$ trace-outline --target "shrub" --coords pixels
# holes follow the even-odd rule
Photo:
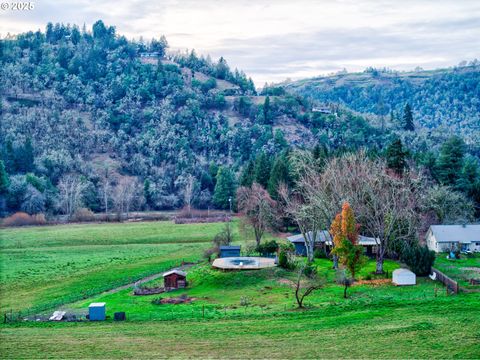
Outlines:
[[[314,278],[317,273],[317,269],[315,265],[311,263],[310,263],[306,265],[303,271],[304,271],[304,275],[308,278]]]
[[[289,270],[293,270],[295,268],[295,264],[293,252],[293,246],[290,242],[289,244],[281,245],[280,248],[278,261],[278,265],[282,268]]]
[[[22,212],[18,212],[4,219],[3,226],[17,226],[38,225],[42,225],[46,224],[45,214],[30,215],[26,213]]]
[[[321,259],[326,259],[327,257],[327,255],[323,248],[316,248],[314,252],[314,258]]]
[[[73,216],[73,220],[76,221],[83,222],[94,221],[95,219],[95,215],[90,209],[86,208],[80,208],[78,209],[77,209]]]
[[[432,266],[435,260],[435,253],[424,246],[415,246],[407,249],[403,251],[402,257],[402,261],[406,263],[415,274],[419,276],[425,276],[430,274]]]
[[[278,243],[274,240],[273,240],[260,244],[256,247],[256,251],[262,255],[273,254],[277,251],[279,247]]]
[[[217,247],[212,247],[207,249],[206,249],[203,254],[203,257],[209,261],[207,262],[211,262],[211,258],[214,254],[218,254],[219,250],[219,248]]]
[[[242,296],[240,300],[240,304],[241,306],[245,306],[246,307],[250,305],[250,301],[248,297],[246,296]]]
[[[247,242],[244,248],[244,252],[246,256],[250,256],[255,255],[256,251],[257,251],[257,247],[256,242]]]

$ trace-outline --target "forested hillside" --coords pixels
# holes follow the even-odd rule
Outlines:
[[[475,145],[478,153],[480,140],[480,63],[477,59],[469,63],[464,62],[455,68],[426,71],[420,69],[410,72],[400,72],[384,69],[369,68],[362,73],[353,73],[341,72],[335,75],[302,80],[283,85],[289,91],[322,102],[330,102],[341,103],[358,112],[375,114],[389,119],[401,118],[405,104],[409,103],[413,110],[414,119],[417,126],[431,130],[450,131],[462,136],[468,144]]]
[[[441,174],[439,150],[456,129],[465,129],[466,145],[454,139],[452,147],[456,159],[455,175],[440,183],[457,186],[462,170],[470,179],[458,188],[474,197],[480,183],[473,139],[478,136],[478,97],[471,96],[472,88],[478,89],[477,72],[460,72],[473,78],[462,94],[469,106],[462,119],[446,131],[430,132],[416,126],[429,120],[420,116],[419,100],[412,102],[415,129],[405,129],[403,112],[398,111],[406,95],[392,87],[391,103],[385,95],[383,112],[388,113],[390,104],[395,111],[393,120],[354,112],[341,103],[346,103],[357,110],[375,112],[366,105],[362,108],[327,94],[328,104],[320,105],[309,98],[308,81],[296,90],[307,96],[292,95],[294,84],[285,87],[266,87],[258,95],[252,81],[241,71],[231,69],[223,57],[216,61],[196,55],[194,51],[186,53],[170,53],[164,37],[145,42],[131,41],[116,33],[115,28],[98,20],[90,30],[59,24],[48,24],[45,32],[30,32],[0,40],[0,215],[16,212],[74,215],[82,207],[98,212],[172,209],[190,205],[200,208],[228,208],[238,185],[251,185],[253,179],[266,188],[274,197],[278,183],[292,181],[289,172],[289,152],[296,148],[314,149],[317,158],[366,148],[371,156],[386,156],[393,143],[393,156],[415,160],[435,174]],[[447,103],[462,109],[451,93],[461,97],[453,79],[454,92],[445,82],[438,91]],[[349,99],[367,102],[369,90],[363,96],[349,95]],[[423,90],[429,96],[429,86]]]
[[[339,109],[335,117],[311,113],[308,103],[294,96],[257,96],[253,83],[242,71],[231,70],[223,58],[216,61],[196,56],[195,52],[166,56],[167,42],[164,37],[147,43],[132,41],[116,34],[115,29],[98,20],[90,31],[69,26],[48,24],[45,32],[31,32],[1,40],[1,126],[0,130],[1,154],[9,179],[9,194],[1,206],[10,210],[70,212],[72,207],[62,201],[62,193],[69,192],[72,186],[81,192],[84,205],[96,212],[124,204],[114,204],[114,190],[119,186],[139,192],[137,208],[164,209],[182,207],[186,184],[193,182],[196,191],[195,206],[210,207],[219,165],[229,165],[229,171],[237,172],[245,162],[261,151],[271,155],[277,154],[289,145],[313,146],[319,139],[334,146],[341,144],[351,147],[377,144],[377,132],[361,117]],[[317,131],[311,123],[322,121],[322,131]]]

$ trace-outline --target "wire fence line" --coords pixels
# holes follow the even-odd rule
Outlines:
[[[118,309],[118,311],[126,310],[126,321],[169,321],[243,319],[263,317],[270,318],[274,317],[298,314],[296,302],[271,305],[233,305],[226,306],[210,304],[197,304],[193,303],[178,305],[158,305],[158,310],[142,311],[128,311],[128,309]],[[318,314],[318,311],[335,313],[344,311],[350,308],[390,304],[395,300],[405,303],[417,304],[426,301],[431,301],[435,298],[447,295],[442,293],[440,294],[434,289],[417,294],[413,297],[397,298],[390,296],[384,296],[375,298],[366,296],[360,296],[356,298],[332,300],[316,303],[307,303],[307,313]],[[88,310],[84,308],[71,308],[63,307],[59,309],[50,308],[44,311],[32,310],[16,311],[10,310],[3,313],[3,323],[12,323],[25,321],[38,322],[47,322],[55,310],[61,310],[66,312],[65,316],[63,321],[89,321],[87,317]],[[107,321],[113,321],[114,311],[107,311]]]

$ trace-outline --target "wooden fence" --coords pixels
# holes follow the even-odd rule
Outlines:
[[[437,269],[432,267],[432,272],[436,275],[436,279],[443,283],[449,290],[456,294],[459,292],[459,287],[458,283]]]

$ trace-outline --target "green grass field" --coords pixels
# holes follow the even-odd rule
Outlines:
[[[35,309],[48,309],[67,302],[71,302],[136,280],[151,274],[161,272],[178,265],[183,261],[194,261],[199,259],[204,249],[210,246],[211,240],[223,227],[222,223],[208,224],[176,225],[171,222],[149,222],[143,223],[109,224],[93,224],[50,226],[4,229],[0,229],[0,252],[1,292],[0,307],[1,311]]]
[[[148,357],[273,358],[480,358],[480,297],[476,293],[448,295],[440,283],[419,277],[417,286],[399,287],[388,284],[378,285],[360,284],[349,288],[349,299],[342,299],[343,288],[334,283],[334,272],[328,259],[316,259],[316,265],[325,285],[306,299],[307,310],[297,310],[291,283],[296,274],[279,268],[239,272],[224,272],[213,269],[207,262],[201,262],[188,269],[189,288],[158,295],[134,296],[131,288],[112,293],[102,292],[178,265],[182,261],[200,261],[204,249],[210,246],[212,237],[223,228],[224,224],[203,224],[175,225],[170,222],[107,224],[36,227],[0,230],[1,270],[1,310],[39,311],[46,309],[48,313],[60,308],[84,312],[90,302],[106,301],[109,320],[99,323],[40,323],[32,321],[0,325],[0,358],[144,358]],[[187,304],[152,304],[152,299],[160,297],[175,297],[184,294],[196,300]],[[114,311],[126,311],[127,322],[112,322]],[[371,260],[356,278],[364,278],[375,269]],[[238,230],[238,223],[234,221],[234,235],[237,243],[245,244]],[[390,272],[400,265],[388,260],[384,267]],[[151,281],[149,285],[161,284],[161,279]]]
[[[461,259],[450,260],[446,258],[446,254],[439,254],[436,259],[435,263],[435,267],[454,280],[458,282],[461,287],[468,289],[474,289],[479,287],[477,286],[473,286],[468,283],[471,278],[480,280],[480,255],[479,253],[471,255],[461,255]]]

